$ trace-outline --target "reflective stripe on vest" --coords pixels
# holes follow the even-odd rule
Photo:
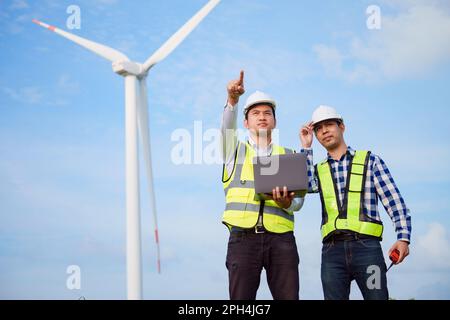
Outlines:
[[[322,204],[322,224],[321,228],[322,240],[331,235],[335,230],[347,230],[356,232],[362,234],[376,237],[381,239],[383,230],[383,226],[381,222],[370,219],[363,211],[365,182],[367,173],[368,162],[370,155],[370,151],[356,151],[348,170],[347,183],[342,207],[339,206],[338,193],[331,171],[331,166],[327,160],[317,165],[317,172],[319,180],[320,195]]]
[[[254,183],[253,164],[254,158],[256,154],[254,149],[247,143],[239,142],[236,151],[234,168],[232,173],[227,175],[228,179],[222,181],[226,198],[226,205],[223,217],[223,222],[229,226],[235,226],[243,228],[250,228],[255,227],[258,218],[261,202],[255,199]],[[294,217],[293,212],[285,210],[280,207],[272,200],[264,200],[263,217],[263,225],[269,231],[277,233],[282,233],[294,230]],[[272,150],[272,155],[289,153],[293,153],[292,150],[278,146],[273,145]],[[225,164],[223,177],[225,177]]]

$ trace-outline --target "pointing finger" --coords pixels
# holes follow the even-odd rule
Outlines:
[[[244,72],[242,69],[240,72],[239,84],[242,85],[244,81]]]

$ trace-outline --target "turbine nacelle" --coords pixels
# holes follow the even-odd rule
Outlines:
[[[120,60],[118,61],[114,61],[112,64],[112,68],[114,72],[122,76],[132,75],[139,76],[144,72],[143,66],[141,64],[130,61],[124,60]]]

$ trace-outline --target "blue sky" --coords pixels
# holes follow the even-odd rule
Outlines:
[[[187,39],[166,59],[152,69],[148,78],[150,121],[162,258],[162,275],[157,274],[152,222],[143,169],[141,179],[141,203],[143,250],[144,299],[228,299],[228,283],[225,265],[227,230],[220,222],[224,203],[219,164],[173,164],[171,153],[177,142],[170,138],[176,130],[183,129],[194,135],[194,124],[200,120],[204,132],[219,127],[226,94],[225,84],[245,69],[246,96],[257,89],[270,93],[278,102],[277,118],[281,144],[299,150],[298,130],[318,104],[333,105],[343,116],[347,125],[346,142],[354,148],[369,149],[383,158],[388,165],[411,212],[413,225],[411,253],[404,264],[394,267],[388,276],[390,295],[398,299],[450,299],[450,224],[446,216],[450,209],[450,171],[446,162],[450,155],[450,104],[450,5],[446,1],[432,0],[324,1],[223,0]],[[133,60],[142,62],[203,5],[207,0],[135,1],[111,0],[79,1],[45,1],[13,0],[0,3],[0,197],[0,299],[76,299],[83,295],[88,299],[126,299],[125,253],[124,134],[124,81],[112,72],[109,62],[32,23],[31,19],[36,18],[65,30],[122,51]],[[320,201],[316,195],[309,195],[296,218],[295,231],[300,257],[300,296],[304,299],[322,299],[320,276]],[[74,3],[81,8],[81,30],[68,30],[66,8]],[[68,265],[78,265],[81,270],[81,290],[69,290],[66,286]],[[381,29],[368,30],[366,8],[377,4],[381,10]],[[392,224],[380,204],[381,215],[385,224],[383,247],[386,252],[395,240]],[[263,276],[258,299],[272,298]],[[318,142],[314,143],[316,161],[326,155]],[[353,287],[352,298],[361,298],[357,288]],[[203,139],[201,149],[211,143]]]

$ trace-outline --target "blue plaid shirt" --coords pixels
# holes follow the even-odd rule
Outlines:
[[[363,212],[369,217],[378,221],[381,221],[378,211],[378,198],[381,202],[394,224],[398,240],[404,240],[410,242],[411,232],[411,218],[409,214],[409,210],[406,206],[404,201],[384,161],[378,156],[371,153],[368,165],[367,174],[367,178],[365,184]],[[337,186],[340,205],[344,199],[348,167],[351,159],[348,155],[354,156],[355,152],[351,147],[348,147],[347,152],[337,161],[332,158],[328,155],[326,160],[330,163],[334,182]],[[311,148],[301,149],[307,156],[308,173],[309,183],[309,193],[315,193],[319,192],[318,179],[313,162],[313,152]]]

